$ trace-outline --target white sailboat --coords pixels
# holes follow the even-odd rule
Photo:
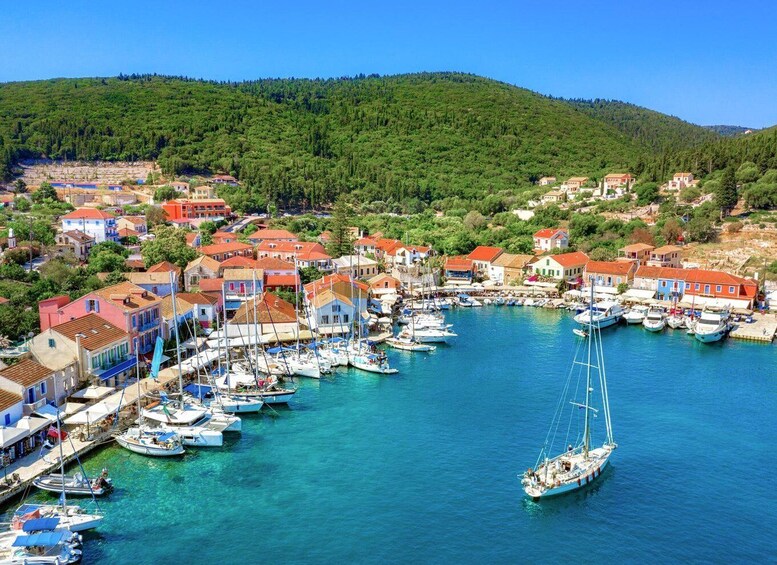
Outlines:
[[[648,306],[635,305],[626,312],[623,316],[624,320],[629,324],[642,324],[649,310]]]
[[[578,352],[576,356],[544,446],[540,453],[535,468],[529,468],[521,477],[522,486],[527,494],[535,500],[561,494],[582,488],[597,479],[605,468],[616,445],[613,438],[599,322],[593,310],[593,287],[592,283],[587,330],[588,339],[578,341]],[[583,404],[572,398],[569,403],[574,411],[569,421],[561,422],[566,407],[568,391],[576,388],[571,380],[585,376],[585,394]],[[592,423],[603,416],[605,428],[604,441],[600,446],[594,446]],[[567,448],[554,456],[554,440],[560,427],[567,428]],[[592,406],[594,386],[598,380],[601,396],[601,408],[597,409]],[[582,436],[579,431],[573,431],[574,414],[582,412],[583,423]]]

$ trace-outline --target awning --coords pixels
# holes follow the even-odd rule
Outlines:
[[[116,390],[112,387],[100,386],[89,386],[70,395],[70,398],[84,400],[99,400],[111,394]]]
[[[654,297],[657,291],[645,289],[636,289],[632,288],[627,290],[622,296],[627,299],[638,300],[650,299]]]
[[[13,547],[35,547],[39,546],[46,547],[52,547],[62,542],[63,540],[72,535],[70,531],[56,531],[54,532],[45,532],[29,535],[23,535],[16,538],[12,544]]]
[[[29,436],[28,430],[11,427],[0,426],[0,448],[4,449]]]
[[[207,350],[200,352],[182,362],[182,368],[198,369],[210,365],[211,363],[219,358],[219,352],[216,350]]]
[[[196,398],[201,399],[212,392],[212,387],[207,385],[202,385],[194,383],[188,385],[184,387],[184,391],[190,394]]]
[[[46,418],[26,416],[17,421],[14,427],[15,427],[21,430],[27,430],[28,434],[31,435],[52,424],[51,421]]]
[[[101,381],[105,381],[118,375],[125,371],[129,370],[137,365],[137,358],[133,356],[103,371],[93,371],[94,375],[99,377]]]
[[[750,300],[741,300],[718,297],[712,297],[687,295],[683,298],[687,301],[689,299],[693,300],[695,307],[699,308],[704,306],[737,308],[747,308],[750,304]]]
[[[38,518],[25,521],[22,528],[23,532],[31,532],[49,530],[53,530],[56,528],[60,521],[59,517],[48,517],[46,518]]]
[[[100,421],[110,415],[116,413],[118,405],[105,402],[100,402],[67,418],[64,422],[64,424],[69,425],[92,424]]]
[[[33,414],[40,416],[47,419],[51,422],[56,422],[57,418],[57,413],[59,410],[60,417],[65,415],[65,412],[61,409],[57,410],[57,408],[49,404],[45,404],[34,411]]]

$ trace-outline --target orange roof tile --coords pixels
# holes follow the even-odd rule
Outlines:
[[[618,275],[627,276],[631,272],[634,267],[634,261],[597,261],[589,260],[586,266],[586,272],[590,273]]]
[[[559,228],[545,228],[547,229],[542,229],[534,233],[534,237],[541,238],[550,238],[554,237],[557,233],[562,232],[566,234],[566,230]]]
[[[124,331],[102,318],[92,313],[90,313],[85,316],[52,327],[51,329],[72,341],[76,342],[76,335],[80,334],[80,343],[83,348],[89,351],[97,350],[122,339],[128,339],[129,335]]]
[[[28,358],[23,360],[0,371],[0,376],[12,381],[25,387],[29,387],[38,383],[46,379],[54,373],[51,370]]]
[[[466,258],[476,261],[485,261],[490,262],[497,258],[503,251],[503,249],[499,247],[477,246]]]
[[[204,246],[200,248],[200,252],[206,255],[211,255],[234,252],[247,250],[253,247],[250,245],[235,241],[233,242]]]
[[[63,216],[62,219],[107,219],[114,218],[114,215],[95,208],[79,208]]]
[[[548,256],[554,260],[564,268],[578,265],[582,265],[588,262],[588,257],[585,253],[576,251],[568,253],[550,255]]]

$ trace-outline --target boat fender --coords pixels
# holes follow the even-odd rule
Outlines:
[[[597,475],[601,475],[601,467],[597,467]]]
[[[578,477],[577,481],[577,485],[580,486],[581,486],[581,479]]]
[[[585,480],[586,478],[586,484],[590,483],[589,482],[589,475],[586,475]]]

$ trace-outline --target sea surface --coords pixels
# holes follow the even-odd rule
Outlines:
[[[732,341],[705,346],[679,330],[652,334],[637,326],[621,326],[602,330],[616,449],[609,469],[589,488],[554,499],[533,502],[523,494],[518,475],[536,463],[569,370],[577,341],[569,313],[528,308],[492,307],[452,311],[447,315],[460,337],[431,354],[390,351],[388,356],[401,373],[387,378],[346,369],[320,382],[305,380],[289,408],[243,418],[243,432],[222,449],[191,450],[179,461],[144,458],[115,447],[106,448],[83,463],[91,474],[107,466],[118,490],[100,503],[107,516],[100,532],[86,535],[84,562],[120,564],[196,563],[451,563],[774,562],[777,551],[777,359],[775,346]]]

